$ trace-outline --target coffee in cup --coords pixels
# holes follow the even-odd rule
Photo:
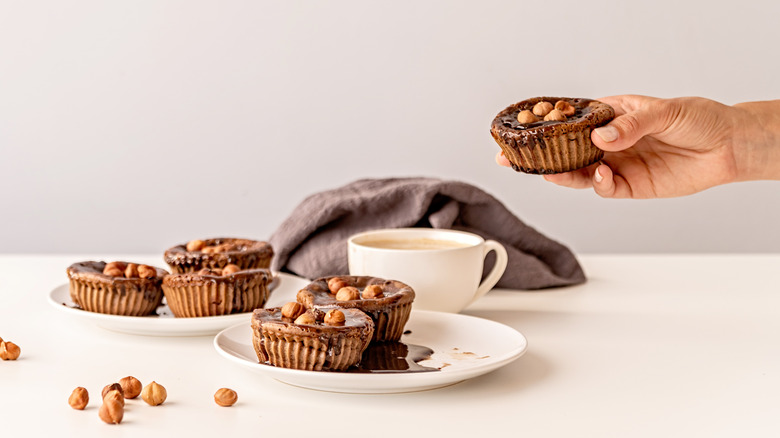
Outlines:
[[[484,239],[476,234],[452,230],[424,228],[401,228],[370,231],[351,236],[348,241],[348,260],[350,275],[366,275],[401,281],[411,286],[417,292],[413,308],[451,312],[459,312],[489,291],[502,276],[507,264],[507,252],[499,242]],[[490,273],[481,281],[485,256],[491,251],[496,251],[496,261]]]

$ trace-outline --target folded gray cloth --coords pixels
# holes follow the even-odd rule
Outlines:
[[[275,253],[272,265],[273,270],[288,272],[308,278],[348,274],[347,253],[347,240],[351,235],[368,230],[384,228],[425,227],[453,229],[471,232],[504,244],[508,254],[508,264],[505,272],[496,287],[519,289],[535,289],[584,283],[585,276],[575,257],[568,248],[544,236],[518,219],[498,200],[480,189],[466,183],[428,178],[361,179],[339,188],[314,194],[305,199],[269,238]],[[493,253],[488,256],[486,271],[492,265]]]

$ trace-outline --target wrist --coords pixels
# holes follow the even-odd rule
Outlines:
[[[749,102],[737,104],[733,108],[738,111],[732,147],[737,168],[737,181],[766,180],[780,180],[780,100],[774,101]]]

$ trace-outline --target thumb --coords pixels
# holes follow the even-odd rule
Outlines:
[[[659,100],[648,104],[635,111],[619,116],[606,125],[593,130],[591,137],[593,144],[604,151],[619,151],[624,150],[632,146],[644,136],[663,132],[671,125],[675,114],[674,106],[667,101]]]

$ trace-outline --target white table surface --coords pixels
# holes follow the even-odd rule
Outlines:
[[[107,331],[58,311],[46,302],[49,291],[65,282],[65,269],[70,263],[87,259],[126,259],[161,265],[160,256],[102,255],[0,256],[0,337],[19,344],[23,356],[17,361],[0,361],[0,436],[41,436],[45,433],[69,436],[285,436],[325,437],[368,436],[480,436],[499,432],[502,436],[551,437],[780,436],[780,255],[583,255],[579,257],[590,279],[586,285],[536,292],[494,290],[463,313],[502,322],[522,332],[530,342],[527,353],[518,360],[490,374],[441,389],[414,393],[387,395],[334,394],[292,387],[237,366],[218,355],[210,337],[143,337]],[[168,388],[168,401],[161,407],[151,408],[139,400],[128,401],[123,424],[114,427],[98,420],[99,389],[125,375],[134,375],[146,383],[154,379]],[[79,385],[88,388],[92,399],[86,411],[75,411],[66,404],[71,391]],[[240,401],[233,408],[221,408],[213,403],[213,393],[222,386],[237,390]]]

